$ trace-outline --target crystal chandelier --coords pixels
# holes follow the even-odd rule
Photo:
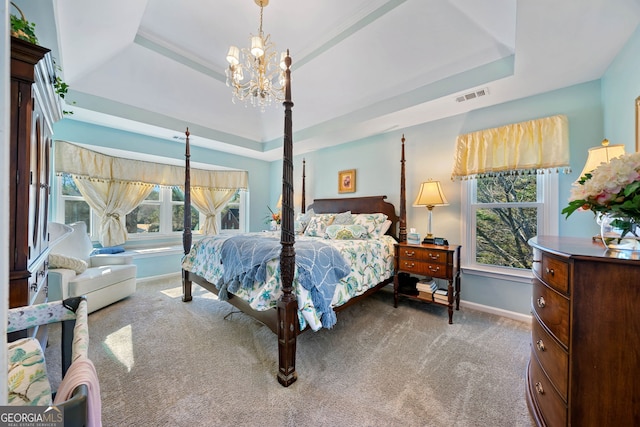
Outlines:
[[[264,112],[264,107],[270,105],[274,100],[280,102],[284,100],[284,71],[286,67],[284,64],[285,52],[281,53],[279,64],[277,62],[277,54],[274,43],[271,42],[269,33],[265,36],[262,29],[263,13],[264,7],[268,5],[269,0],[253,0],[260,8],[260,24],[257,36],[251,35],[250,39],[251,45],[250,49],[240,49],[235,46],[231,45],[226,58],[230,66],[226,70],[226,83],[233,91],[232,101],[235,103],[236,98],[246,103],[250,99],[252,106],[259,106]],[[245,81],[245,73],[250,78]]]

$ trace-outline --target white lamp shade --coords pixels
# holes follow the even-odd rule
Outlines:
[[[251,38],[251,53],[254,57],[258,58],[264,55],[264,42],[261,36],[254,36],[252,37]]]
[[[422,183],[417,198],[415,199],[414,206],[425,206],[429,207],[438,206],[449,206],[448,202],[443,192],[439,181],[428,181]]]
[[[603,163],[609,163],[611,159],[618,157],[625,154],[625,148],[623,144],[614,145],[610,145],[608,140],[604,139],[601,146],[592,148],[588,150],[588,157],[585,165],[579,177],[585,176],[584,175],[591,172]]]
[[[239,64],[239,48],[235,46],[230,46],[226,58],[229,63],[229,64],[234,66]]]

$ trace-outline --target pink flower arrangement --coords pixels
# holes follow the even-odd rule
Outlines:
[[[633,153],[614,158],[608,163],[603,163],[590,173],[586,174],[573,184],[568,206],[563,209],[562,213],[568,217],[577,210],[590,210],[597,214],[607,214],[613,217],[633,219],[635,223],[640,223],[640,153]]]

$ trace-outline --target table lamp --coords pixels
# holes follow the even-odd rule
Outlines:
[[[432,228],[432,211],[435,206],[448,206],[449,204],[443,192],[439,181],[434,181],[430,180],[422,183],[417,197],[413,205],[414,206],[425,206],[428,210],[428,232],[423,243],[427,243],[427,239],[433,239]]]

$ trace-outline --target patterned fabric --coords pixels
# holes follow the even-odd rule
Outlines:
[[[349,225],[339,225],[333,224],[327,227],[325,237],[329,239],[340,240],[365,239],[369,237],[368,231],[363,226],[355,224]]]
[[[87,304],[86,300],[81,301],[75,314],[76,316],[72,346],[72,362],[78,359],[88,357],[89,339],[87,308]]]
[[[354,224],[359,224],[366,228],[368,233],[370,237],[376,237],[380,236],[379,231],[381,230],[384,223],[387,219],[387,215],[380,213],[374,213],[372,214],[359,214],[355,215],[354,220]]]
[[[8,344],[8,405],[17,406],[49,406],[52,402],[52,392],[48,379],[45,361],[43,352],[38,340],[34,338],[25,338]]]
[[[67,256],[59,254],[50,254],[48,259],[50,268],[63,268],[73,270],[78,274],[82,273],[86,270],[88,266],[87,262],[81,259],[70,256]]]
[[[340,213],[335,215],[334,219],[331,225],[349,225],[354,223],[353,216],[350,211],[345,211],[347,212]]]
[[[313,214],[313,210],[310,210],[310,212],[304,213],[300,213],[296,216],[294,224],[294,232],[299,235],[304,233],[308,225]]]
[[[305,230],[304,235],[310,237],[324,237],[325,231],[327,226],[331,225],[334,219],[335,215],[333,214],[316,214],[311,218],[309,223]]]
[[[52,302],[29,306],[10,309],[8,313],[8,317],[7,332],[13,332],[23,330],[40,325],[60,322],[66,320],[71,320],[76,318],[76,314],[62,305],[60,301]]]
[[[390,236],[382,236],[381,238],[362,240],[322,240],[338,249],[350,267],[350,273],[340,280],[333,296],[331,306],[336,307],[343,304],[353,297],[360,295],[373,286],[393,276],[395,240]],[[211,283],[217,283],[224,271],[223,266],[220,261],[220,252],[223,241],[231,236],[223,235],[209,236],[194,244],[190,252],[183,259],[181,267],[202,277]],[[282,293],[278,258],[267,263],[265,282],[255,282],[250,290],[240,289],[236,295],[246,301],[254,310],[263,311],[275,307]],[[297,269],[295,270],[293,286],[298,305],[298,317],[301,330],[308,325],[314,332],[322,328],[322,323],[309,291],[299,285]],[[303,236],[296,236],[296,241],[315,240],[319,238]],[[268,232],[266,233],[247,233],[268,235],[279,236],[279,232]]]

